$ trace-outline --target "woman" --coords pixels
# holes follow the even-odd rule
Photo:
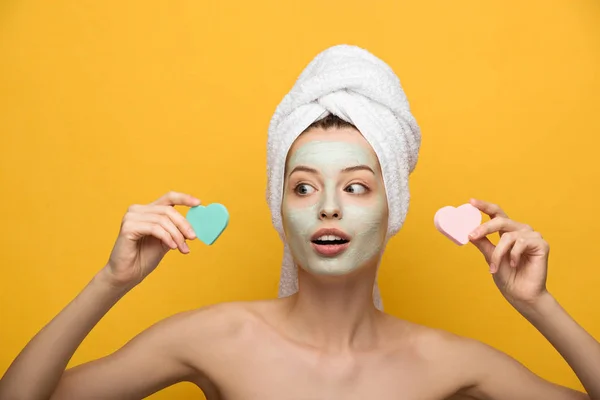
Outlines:
[[[189,251],[185,241],[196,239],[191,226],[172,206],[197,206],[201,201],[187,194],[170,192],[149,205],[132,205],[123,219],[121,229],[108,262],[74,300],[31,340],[0,381],[0,399],[140,399],[174,383],[185,381],[196,383],[209,399],[538,399],[555,400],[600,399],[600,345],[569,317],[545,287],[549,244],[528,225],[511,220],[499,206],[475,199],[470,202],[492,218],[474,230],[471,239],[487,260],[495,281],[504,297],[552,343],[573,369],[590,395],[544,381],[508,356],[481,343],[394,318],[382,312],[375,284],[379,263],[389,237],[401,224],[408,193],[392,187],[390,163],[382,146],[378,147],[366,120],[360,116],[366,106],[353,109],[346,84],[344,90],[329,87],[326,93],[338,93],[339,97],[323,94],[302,100],[313,121],[295,133],[286,146],[270,145],[269,199],[275,225],[280,231],[296,275],[282,274],[281,299],[221,304],[175,315],[147,329],[115,353],[65,371],[69,359],[92,328],[116,302],[151,273],[170,250]],[[273,118],[270,135],[274,138],[281,121],[298,109],[287,96]],[[282,168],[281,185],[274,166],[277,151]],[[498,231],[502,238],[496,247],[486,237]],[[306,94],[306,74],[296,84]],[[336,117],[330,108],[340,107],[339,114],[346,118]],[[281,124],[288,132],[300,125]],[[350,60],[342,69],[355,71]],[[409,130],[411,123],[404,121],[399,126]],[[334,61],[344,58],[333,50]],[[290,267],[289,258],[284,263],[284,272]],[[411,165],[410,157],[398,158]],[[318,107],[328,108],[326,116]]]

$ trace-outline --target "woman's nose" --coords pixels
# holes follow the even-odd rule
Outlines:
[[[341,213],[339,210],[333,209],[323,209],[320,214],[321,219],[340,219],[341,217]]]
[[[337,203],[334,199],[329,199],[331,200],[326,201],[320,211],[320,219],[342,219],[342,213],[341,209]]]

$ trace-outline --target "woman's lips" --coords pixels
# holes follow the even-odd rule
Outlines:
[[[348,248],[349,242],[341,244],[317,244],[313,242],[311,244],[317,253],[324,256],[328,257],[332,257],[336,256],[340,254]]]

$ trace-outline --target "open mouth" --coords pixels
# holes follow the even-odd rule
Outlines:
[[[338,245],[345,244],[349,242],[349,240],[333,235],[324,235],[314,240],[312,240],[312,243],[319,245]]]
[[[345,233],[335,229],[324,229],[315,233],[311,239],[312,246],[317,253],[321,255],[330,257],[338,255],[347,249],[349,245],[350,239]]]

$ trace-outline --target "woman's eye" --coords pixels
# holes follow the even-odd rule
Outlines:
[[[307,184],[298,184],[295,189],[296,193],[300,194],[301,195],[307,195],[313,193],[315,189],[311,186]]]
[[[360,194],[364,194],[367,190],[367,189],[364,185],[356,183],[348,186],[346,189],[349,193]]]

